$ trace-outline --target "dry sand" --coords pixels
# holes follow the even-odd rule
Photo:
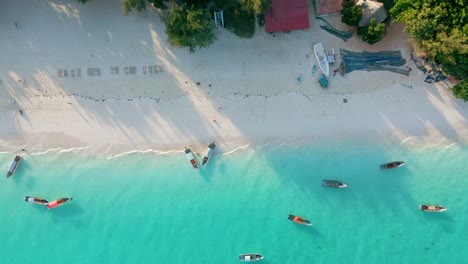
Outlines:
[[[214,139],[226,151],[244,144],[263,144],[267,142],[294,142],[335,137],[374,134],[388,138],[404,139],[409,138],[468,142],[468,104],[454,98],[445,85],[424,83],[424,74],[416,69],[410,58],[410,48],[402,24],[392,24],[382,42],[371,46],[363,43],[356,37],[344,42],[319,28],[320,22],[311,17],[311,29],[271,35],[259,29],[252,39],[242,39],[223,29],[219,29],[217,41],[211,47],[191,53],[184,49],[174,48],[168,45],[160,13],[153,9],[124,16],[120,10],[120,1],[100,0],[81,5],[73,1],[39,1],[19,0],[1,2],[0,7],[0,125],[0,146],[6,151],[16,151],[22,148],[45,150],[52,148],[89,148],[117,152],[135,150],[178,150],[187,145],[202,147]],[[413,70],[409,77],[391,72],[356,72],[330,77],[330,89],[324,90],[317,84],[318,74],[311,75],[312,64],[316,63],[311,45],[321,41],[328,50],[343,48],[359,51],[401,50]],[[143,66],[163,65],[164,72],[143,74]],[[99,68],[101,76],[88,76],[86,68]],[[346,28],[339,24],[339,15],[325,18],[338,27]],[[125,75],[124,67],[136,66],[136,73]],[[71,77],[71,70],[81,68],[81,77]],[[58,69],[68,69],[68,77],[58,77]],[[110,74],[110,66],[119,66],[119,74]],[[303,81],[299,86],[295,81],[297,73],[302,73]]]

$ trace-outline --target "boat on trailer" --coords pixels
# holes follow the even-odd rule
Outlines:
[[[322,43],[318,43],[314,45],[313,46],[314,53],[320,68],[323,74],[328,78],[329,76],[330,71],[329,68],[329,63],[324,49]]]
[[[48,208],[49,209],[51,209],[62,205],[72,200],[73,198],[74,197],[71,197],[67,198],[61,198],[45,204]]]
[[[394,161],[392,162],[391,162],[380,165],[380,169],[383,170],[385,170],[397,168],[401,167],[405,165],[405,162],[403,161]]]
[[[437,205],[420,205],[420,209],[421,211],[430,212],[443,212],[447,210],[447,208],[443,206]]]
[[[193,168],[197,170],[198,170],[198,165],[194,157],[192,152],[189,148],[185,147],[185,153],[187,158],[190,162]]]
[[[311,226],[312,224],[312,222],[304,218],[290,214],[288,215],[288,219],[296,223],[304,225]]]
[[[208,148],[206,153],[204,157],[202,162],[202,166],[203,166],[207,165],[210,160],[212,155],[214,151],[214,149],[216,146],[214,141],[208,145]]]
[[[322,186],[326,187],[339,188],[347,188],[348,186],[345,182],[334,180],[322,180]]]
[[[239,260],[241,261],[248,262],[261,260],[265,257],[263,255],[256,253],[250,253],[246,254],[243,254],[239,255]]]
[[[7,177],[8,178],[14,174],[21,160],[21,156],[17,155],[16,155],[14,160],[10,164],[8,168]]]
[[[24,199],[26,202],[34,204],[45,205],[48,203],[49,203],[47,199],[31,196],[26,196]]]

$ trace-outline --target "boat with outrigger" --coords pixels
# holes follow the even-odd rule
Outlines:
[[[202,162],[202,166],[203,166],[207,165],[210,160],[212,155],[214,151],[214,149],[216,146],[214,141],[208,145],[208,148],[206,153],[204,157]]]
[[[397,168],[401,167],[405,165],[405,162],[403,161],[394,161],[392,162],[391,162],[380,165],[380,169],[383,170],[385,170]]]
[[[14,159],[10,164],[8,168],[7,174],[7,178],[11,177],[15,172],[18,167],[21,160],[21,156],[17,155],[16,155]]]
[[[49,208],[47,209],[52,209],[56,207],[58,207],[74,199],[73,198],[73,197],[62,198],[58,199],[57,199],[51,202],[44,204],[45,205]]]
[[[344,182],[335,180],[322,180],[322,186],[326,187],[339,188],[347,188],[348,186],[348,184]]]
[[[188,160],[189,160],[191,164],[194,169],[198,170],[198,166],[197,161],[196,161],[192,152],[189,148],[185,147],[185,153]]]
[[[421,211],[430,212],[443,212],[447,210],[447,208],[443,206],[439,205],[420,205],[420,209]]]
[[[26,196],[24,199],[26,202],[34,204],[45,205],[49,203],[47,199],[31,196]]]
[[[330,71],[329,68],[329,63],[327,59],[327,55],[326,54],[323,46],[322,43],[318,43],[314,45],[313,44],[313,49],[316,59],[321,70],[324,76],[325,75],[328,79]]]
[[[311,226],[312,224],[312,222],[306,219],[295,215],[289,214],[288,217],[288,219],[296,223],[308,226]]]
[[[256,253],[249,253],[247,254],[243,254],[239,255],[239,260],[245,262],[249,262],[261,260],[265,257],[264,256],[260,254]]]

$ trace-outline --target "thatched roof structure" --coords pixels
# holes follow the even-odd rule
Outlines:
[[[359,22],[359,27],[365,27],[369,25],[372,18],[375,18],[377,23],[380,23],[384,21],[387,17],[387,13],[384,7],[383,3],[378,2],[369,0],[359,0],[356,5],[360,5],[362,9],[362,16],[360,21]]]

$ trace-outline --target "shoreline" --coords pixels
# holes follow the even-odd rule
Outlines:
[[[152,9],[126,16],[120,15],[120,2],[92,1],[83,6],[71,0],[46,6],[21,0],[14,4],[5,4],[6,16],[0,18],[0,30],[7,40],[0,44],[0,57],[5,58],[4,63],[0,64],[0,146],[9,151],[22,148],[44,150],[59,148],[103,148],[115,154],[128,151],[154,149],[161,151],[169,151],[191,145],[203,150],[209,142],[214,140],[228,151],[244,145],[260,145],[270,142],[324,141],[336,138],[374,134],[384,140],[390,138],[400,140],[414,136],[429,142],[448,141],[468,143],[468,104],[454,98],[449,90],[441,84],[424,84],[424,74],[417,70],[410,58],[410,50],[402,24],[391,24],[383,41],[371,46],[354,37],[346,43],[320,29],[318,20],[312,20],[310,29],[287,34],[277,33],[275,38],[259,29],[251,39],[242,39],[223,29],[219,29],[217,41],[210,47],[193,52],[168,46],[158,12]],[[312,64],[316,64],[311,43],[322,42],[326,48],[337,51],[341,48],[357,51],[400,50],[412,70],[409,77],[389,72],[370,72],[358,71],[330,77],[330,88],[324,90],[317,84],[318,74],[311,75]],[[57,69],[81,69],[81,77],[58,77]],[[145,74],[142,70],[145,65],[164,65],[164,72]],[[96,11],[103,8],[113,12],[107,25]],[[85,68],[97,68],[103,72],[101,76],[87,76]],[[17,12],[23,10],[37,10],[28,17],[15,17]],[[135,75],[124,75],[124,67],[138,67]],[[112,66],[120,67],[120,75],[114,75],[108,70]],[[326,19],[336,25],[340,16],[330,16]],[[303,81],[299,86],[294,81],[298,73],[302,74]],[[16,28],[13,22],[21,19],[21,28]]]

